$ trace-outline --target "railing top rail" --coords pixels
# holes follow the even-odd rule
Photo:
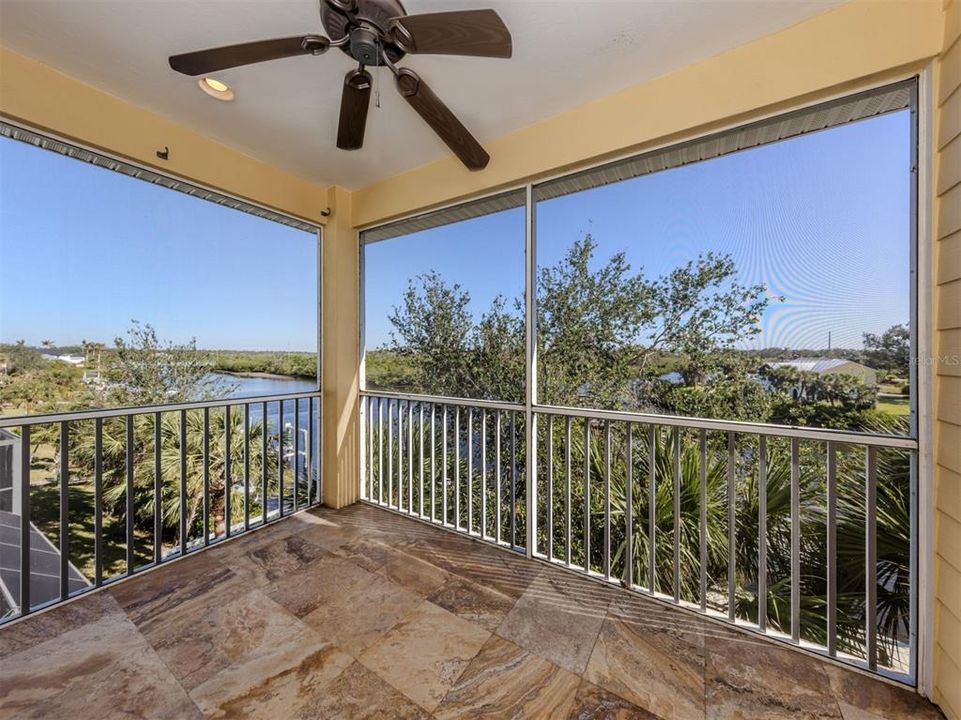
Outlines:
[[[905,436],[863,433],[829,429],[667,415],[543,405],[535,405],[533,409],[536,414],[574,417],[629,422],[652,425],[701,429],[715,431],[762,435],[770,437],[794,437],[804,440],[831,442],[876,447],[885,447],[915,450],[919,447],[916,439]],[[524,410],[523,404],[391,392],[363,391],[361,396],[405,400],[428,403],[499,409],[509,411]]]
[[[18,427],[72,421],[95,420],[99,418],[122,417],[160,412],[168,412],[261,403],[293,400],[321,396],[319,389],[304,392],[234,398],[229,398],[165,404],[103,409],[94,409],[68,412],[6,417],[0,417],[0,428]]]
[[[381,391],[362,391],[361,396],[368,397],[402,400],[435,404],[440,405],[454,405],[468,407],[493,409],[507,411],[525,411],[525,406],[521,403],[512,403],[508,402],[461,398]]]

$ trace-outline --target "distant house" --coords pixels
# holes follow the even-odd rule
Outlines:
[[[791,368],[798,371],[822,375],[835,374],[846,375],[860,379],[866,387],[873,388],[877,386],[877,372],[873,368],[841,358],[799,358],[792,360],[766,363],[771,369],[786,368]],[[799,399],[805,394],[800,385],[791,391],[793,399]]]
[[[83,365],[85,361],[85,357],[82,355],[64,354],[58,355],[46,353],[42,354],[42,358],[47,361],[59,361],[78,366]]]
[[[873,368],[841,358],[798,358],[793,360],[768,363],[769,367],[773,368],[790,367],[802,372],[809,372],[817,374],[841,374],[853,376],[861,379],[867,387],[875,387],[877,383],[877,372]]]

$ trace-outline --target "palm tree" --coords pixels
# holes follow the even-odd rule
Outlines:
[[[210,500],[209,524],[205,531],[202,526],[204,474],[204,414],[202,410],[186,411],[186,523],[188,534],[210,532],[223,535],[226,527],[226,492],[225,411],[219,408],[209,411],[208,491]],[[176,539],[178,545],[184,540],[179,537],[181,458],[181,414],[177,412],[161,413],[160,431],[161,514],[165,536]],[[154,414],[133,416],[133,458],[136,525],[144,529],[152,527],[155,510],[154,479]],[[108,418],[103,423],[102,455],[105,509],[122,525],[126,520],[126,418]],[[268,478],[268,492],[276,490],[277,467],[276,434],[268,435],[268,451],[265,458],[261,456],[264,428],[262,420],[250,425],[250,486],[252,499],[258,496],[264,469]],[[230,413],[230,475],[232,483],[244,481],[244,458],[243,413],[235,408]],[[93,471],[95,459],[94,432],[77,432],[71,450],[72,464],[89,477]],[[230,488],[232,508],[243,508],[243,493]]]

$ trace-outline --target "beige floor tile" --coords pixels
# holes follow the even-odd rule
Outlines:
[[[453,576],[428,597],[430,601],[466,620],[476,623],[492,632],[496,630],[513,607],[515,600],[494,590],[457,576]]]
[[[265,672],[257,676],[246,676],[242,673],[228,672],[214,677],[190,693],[207,718],[261,718],[265,720],[286,720],[290,718],[306,718],[337,717],[315,714],[314,707],[325,696],[331,683],[353,663],[353,658],[329,644],[313,650],[298,663],[281,668],[265,668]]]
[[[774,720],[778,718],[805,720],[842,718],[821,661],[793,650],[747,634],[733,632],[727,637],[714,636],[706,646],[706,718],[739,720],[761,716]]]
[[[863,711],[891,720],[940,720],[943,716],[936,707],[913,691],[881,680],[868,677],[861,673],[838,667],[828,663],[823,663],[824,671],[830,682],[830,686],[839,702],[849,708],[845,716],[854,714],[855,709]]]
[[[303,622],[315,629],[322,638],[334,642],[356,657],[369,647],[421,604],[422,597],[377,575],[370,575],[365,581],[352,586],[349,593],[325,593],[322,602],[311,612],[303,617]]]
[[[189,691],[229,669],[235,674],[242,674],[254,681],[258,674],[271,673],[298,662],[323,644],[320,636],[259,590],[253,589],[238,596],[226,598],[188,612],[167,613],[149,624],[143,634],[183,686]]]
[[[650,624],[628,611],[624,603],[619,603],[620,615],[613,611],[603,625],[584,674],[585,679],[666,720],[700,718],[704,716],[705,672],[703,637],[699,620],[687,625],[675,624],[670,614],[657,615],[652,607]]]
[[[358,660],[426,710],[432,711],[444,696],[490,636],[488,631],[424,600],[420,606],[362,654]]]
[[[112,614],[5,658],[0,665],[0,714],[4,717],[40,718],[94,718],[101,720],[116,718],[200,718],[199,711],[161,660],[127,617]]]
[[[599,596],[593,583],[575,578],[561,580],[552,572],[537,578],[516,602],[497,631],[498,635],[540,655],[546,659],[575,674],[583,673],[606,613],[609,596]]]
[[[281,579],[302,570],[318,559],[328,554],[326,550],[298,535],[288,535],[254,548],[245,553],[235,555],[224,562],[235,574],[253,585],[262,586]]]
[[[587,681],[583,679],[578,687],[573,705],[569,716],[569,720],[659,720],[658,716],[631,703],[617,695]]]
[[[494,720],[502,718],[567,718],[571,710],[579,680],[577,676],[510,642],[493,635],[470,663],[436,709],[435,716],[439,720],[452,720],[465,717]]]

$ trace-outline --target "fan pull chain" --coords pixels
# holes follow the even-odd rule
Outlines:
[[[374,95],[375,107],[379,110],[381,106],[380,101],[381,72],[383,66],[383,62],[379,62],[373,74]],[[380,58],[385,51],[379,37],[376,42],[377,43],[378,59]]]

